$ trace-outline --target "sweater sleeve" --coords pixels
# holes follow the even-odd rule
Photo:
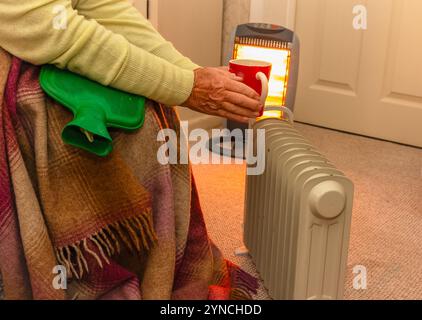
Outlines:
[[[169,105],[179,105],[187,100],[192,90],[194,78],[194,71],[181,68],[131,43],[123,36],[105,28],[93,19],[88,19],[80,14],[73,8],[70,0],[59,1],[51,0],[1,0],[0,4],[0,46],[14,55],[34,64],[54,64],[61,68],[65,68],[94,80],[102,84],[111,86],[121,90],[145,96],[153,100]]]
[[[128,0],[79,0],[76,4],[76,8],[80,14],[87,18],[96,20],[100,24],[117,34],[124,36],[130,43],[166,60],[184,69],[193,70],[199,67],[188,58],[184,56],[178,51],[174,47],[171,42],[167,41],[159,34],[148,20],[142,16],[140,12],[130,4]]]

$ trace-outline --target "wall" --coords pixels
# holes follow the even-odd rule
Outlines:
[[[138,9],[139,12],[145,17],[147,17],[147,12],[148,0],[128,0],[134,7]]]
[[[296,0],[251,0],[251,5],[250,22],[260,22],[271,23],[281,25],[290,29],[294,31],[296,3]]]
[[[223,4],[221,0],[158,0],[158,30],[165,38],[173,42],[174,45],[180,52],[189,57],[197,64],[205,66],[220,66],[220,48]]]

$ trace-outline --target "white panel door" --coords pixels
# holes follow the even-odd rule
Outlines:
[[[297,120],[327,127],[422,147],[422,0],[297,0],[296,17],[296,30],[301,41],[301,65],[295,111]],[[364,4],[368,11],[368,23],[367,30],[355,30],[352,23],[354,16],[353,11],[354,5]]]

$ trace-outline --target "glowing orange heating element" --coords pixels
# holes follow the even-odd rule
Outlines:
[[[264,119],[273,118],[282,119],[284,118],[284,114],[283,111],[279,110],[266,110],[262,116],[257,119],[257,121],[264,120]]]
[[[253,45],[235,44],[233,55],[233,59],[251,59],[264,61],[272,63],[272,69],[269,84],[269,94],[267,100],[266,105],[277,106],[285,106],[290,62],[291,53],[289,49],[281,48],[270,48]]]

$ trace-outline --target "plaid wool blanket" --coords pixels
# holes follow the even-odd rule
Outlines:
[[[189,165],[160,165],[156,155],[161,143],[157,141],[157,133],[163,128],[174,128],[178,133],[178,120],[173,108],[163,107],[153,102],[148,102],[144,127],[133,133],[113,131],[114,151],[108,158],[100,158],[64,144],[60,136],[63,126],[73,117],[68,111],[46,96],[39,86],[38,78],[39,68],[23,62],[0,49],[0,271],[6,299],[249,299],[257,288],[257,280],[224,259],[208,237],[193,178]],[[66,289],[55,286],[57,265],[66,271]]]

